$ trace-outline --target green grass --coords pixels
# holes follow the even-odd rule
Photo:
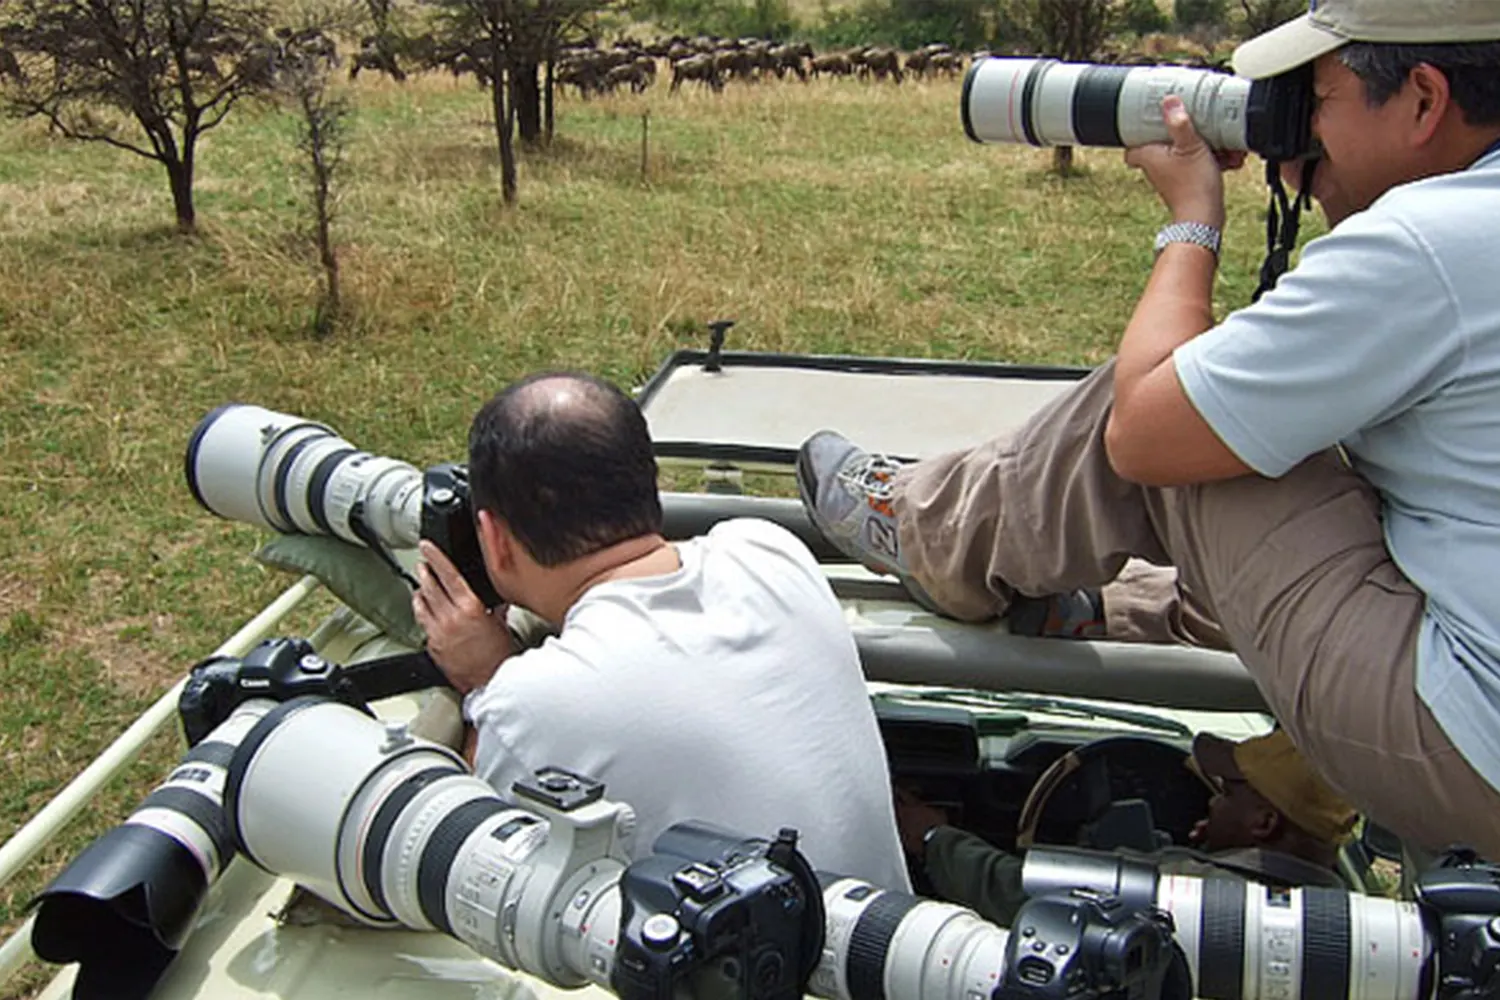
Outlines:
[[[1082,174],[1064,182],[1047,174],[1048,153],[969,144],[958,125],[956,82],[902,87],[833,83],[734,87],[721,96],[656,89],[639,98],[561,102],[556,146],[523,158],[519,207],[502,210],[484,94],[437,78],[405,85],[360,81],[348,177],[336,228],[352,315],[343,332],[323,343],[310,336],[318,282],[289,122],[275,112],[243,107],[200,150],[199,239],[175,236],[165,176],[157,165],[101,147],[66,144],[29,125],[0,123],[0,534],[0,836],[9,836],[159,693],[290,581],[252,561],[261,535],[198,510],[182,483],[181,452],[194,422],[224,400],[249,401],[327,421],[358,445],[423,464],[461,456],[470,414],[506,381],[542,367],[578,367],[637,384],[675,347],[704,344],[707,320],[733,317],[732,348],[1094,364],[1110,355],[1149,269],[1151,237],[1164,218],[1153,193],[1108,150],[1079,151]],[[0,924],[73,849],[123,815],[181,749],[164,737],[31,877],[0,890]],[[1260,256],[1262,197],[1258,178],[1247,172],[1231,183],[1231,232],[1220,285],[1223,309],[1247,300]],[[649,111],[649,164],[641,175],[642,113]]]

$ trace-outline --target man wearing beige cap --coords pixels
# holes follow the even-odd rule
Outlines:
[[[1357,817],[1353,809],[1318,777],[1281,729],[1237,744],[1204,733],[1195,740],[1188,765],[1214,789],[1207,817],[1197,824],[1192,834],[1195,848],[1170,847],[1146,856],[1165,873],[1240,878],[1278,887],[1310,886],[1345,887],[1335,872],[1338,846],[1347,838]],[[943,811],[903,794],[897,801],[898,826],[908,855],[922,868],[938,897],[969,907],[991,922],[1007,927],[1026,898],[1022,885],[1023,856],[1006,853],[976,836],[950,826]]]
[[[1332,230],[1305,247],[1298,265],[1256,303],[1217,321],[1211,297],[1225,215],[1222,170],[1238,160],[1206,149],[1177,97],[1162,102],[1172,142],[1127,150],[1126,161],[1144,172],[1170,212],[1150,278],[1119,345],[1118,356],[1003,439],[908,466],[866,452],[832,431],[813,436],[799,455],[798,482],[812,518],[837,546],[875,570],[898,574],[918,600],[955,617],[978,620],[1005,613],[1017,596],[1037,598],[1106,585],[1131,557],[1177,568],[1182,603],[1213,623],[1250,670],[1276,716],[1322,775],[1372,818],[1424,848],[1466,843],[1491,859],[1500,857],[1500,398],[1500,0],[1315,0],[1307,14],[1240,47],[1233,60],[1240,75],[1308,82],[1318,156],[1308,187]],[[1279,171],[1294,186],[1309,174],[1299,161]]]

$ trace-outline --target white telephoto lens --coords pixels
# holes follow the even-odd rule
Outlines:
[[[379,470],[367,489],[364,510],[365,521],[371,533],[390,548],[414,548],[420,539],[422,505],[424,497],[423,474],[414,467],[403,462],[391,460],[392,464]]]
[[[292,700],[267,713],[237,749],[225,791],[225,813],[241,849],[261,867],[285,875],[367,923],[386,926],[394,921],[371,902],[358,866],[350,868],[351,860],[364,858],[344,845],[343,837],[358,837],[364,822],[373,821],[370,785],[381,785],[383,775],[405,757],[417,757],[429,767],[446,768],[456,778],[478,782],[467,775],[462,759],[450,749],[420,740],[387,741],[383,726],[358,711],[337,702]],[[366,813],[352,812],[358,803]],[[486,794],[494,793],[480,782]]]
[[[904,893],[887,891],[855,879],[838,879],[824,888],[825,934],[822,956],[809,981],[809,993],[832,1000],[861,1000],[874,996],[898,997],[902,1000],[949,1000],[968,997],[990,997],[1000,981],[1009,934],[960,906],[919,899]]]
[[[459,848],[479,824],[513,810],[497,798],[494,789],[478,778],[468,774],[439,782],[425,790],[404,809],[380,854],[380,880],[390,912],[405,925],[452,934],[454,930],[447,914],[447,881]]]
[[[360,453],[336,464],[321,491],[322,508],[327,525],[336,536],[357,544],[368,544],[355,529],[354,509],[356,504],[362,504],[362,519],[372,535],[387,547],[413,547],[420,532],[420,499],[418,499],[415,520],[406,509],[398,512],[387,509],[386,504],[391,499],[413,496],[409,489],[403,494],[402,487],[421,486],[423,474],[413,466],[391,458]]]
[[[372,537],[387,548],[414,548],[420,537],[423,494],[422,473],[409,463],[361,451],[326,425],[250,404],[225,404],[201,420],[190,437],[185,457],[185,472],[190,490],[201,505],[218,515],[282,533],[324,534],[365,546]],[[361,504],[363,522],[369,531],[356,531],[350,516],[356,504]]]
[[[1157,904],[1173,916],[1175,938],[1186,958],[1197,996],[1315,1000],[1326,996],[1362,1000],[1408,1000],[1419,995],[1419,983],[1430,952],[1419,911],[1414,903],[1358,895],[1340,889],[1316,887],[1281,889],[1230,879],[1163,875],[1158,885]]]
[[[1169,95],[1176,95],[1183,100],[1193,124],[1208,146],[1215,149],[1247,150],[1246,113],[1251,81],[1216,72],[1180,67],[1144,67],[1130,70],[1121,80],[1116,99],[1119,145],[1131,147],[1170,140],[1162,110],[1162,100]]]
[[[303,436],[314,432],[332,434],[331,429],[321,424],[253,405],[232,403],[217,408],[201,420],[190,437],[185,456],[185,473],[190,490],[201,505],[219,516],[278,531],[288,530],[267,506],[260,488],[263,458],[285,435]]]
[[[561,910],[559,933],[561,958],[565,965],[580,972],[595,984],[608,989],[612,978],[621,917],[620,868],[616,866],[591,873],[590,877],[574,889]]]
[[[308,479],[327,455],[354,451],[350,443],[333,433],[311,432],[288,435],[262,460],[258,487],[264,508],[273,512],[285,526],[281,530],[287,533],[322,534],[309,508],[306,486]]]
[[[1023,126],[1023,117],[1029,116],[1029,110],[1023,114],[1023,105],[1029,93],[1027,88],[1028,80],[1034,85],[1036,76],[1046,72],[1046,64],[1056,64],[1056,60],[1036,59],[1002,59],[992,58],[978,61],[972,65],[965,79],[961,106],[966,132],[976,141],[990,143],[1042,143],[1031,140]]]
[[[1182,97],[1193,123],[1208,145],[1214,149],[1247,150],[1247,109],[1252,82],[1214,71],[1173,66],[1137,67],[1062,62],[1052,59],[989,58],[973,64],[964,81],[960,111],[967,134],[976,141],[990,143],[1027,143],[1037,146],[1075,145],[1105,147],[1132,147],[1170,140],[1162,111],[1162,99],[1171,93]]]

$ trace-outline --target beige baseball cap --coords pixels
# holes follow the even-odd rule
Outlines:
[[[1301,829],[1322,841],[1336,845],[1348,838],[1357,819],[1355,808],[1324,782],[1308,761],[1297,750],[1285,730],[1277,729],[1268,734],[1236,743],[1207,733],[1199,733],[1193,743],[1189,766],[1214,786],[1225,780],[1244,781]]]
[[[1236,75],[1251,79],[1267,78],[1297,68],[1352,41],[1383,43],[1425,44],[1500,41],[1500,0],[1310,0],[1308,13],[1245,42],[1236,49],[1231,58]]]

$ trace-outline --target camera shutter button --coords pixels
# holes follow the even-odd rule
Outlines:
[[[641,927],[642,938],[648,946],[655,950],[666,950],[675,943],[680,932],[680,925],[674,917],[668,914],[656,914],[646,920]]]

